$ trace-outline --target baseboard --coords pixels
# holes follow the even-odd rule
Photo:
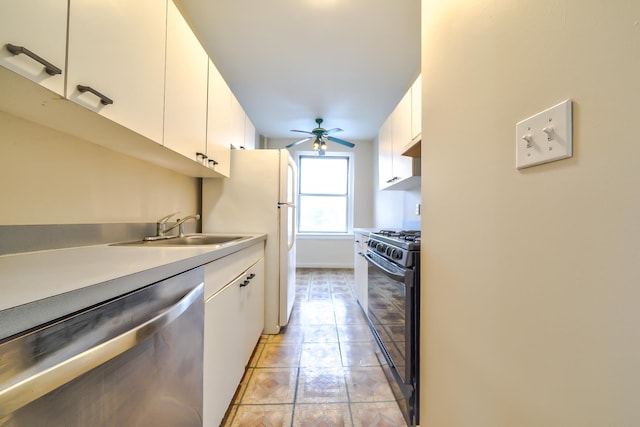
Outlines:
[[[353,263],[296,263],[296,268],[308,268],[329,269],[353,269],[354,267]]]

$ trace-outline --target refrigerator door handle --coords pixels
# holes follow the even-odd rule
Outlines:
[[[288,242],[288,250],[291,250],[295,243],[296,223],[296,218],[295,205],[293,204],[289,204],[288,207],[290,207],[292,212],[291,213],[292,220],[290,221],[289,222],[291,229],[289,230],[288,237],[289,235]]]

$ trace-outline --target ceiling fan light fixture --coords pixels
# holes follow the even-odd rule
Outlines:
[[[327,130],[321,127],[323,120],[322,118],[316,118],[317,127],[310,131],[298,130],[291,130],[291,131],[305,134],[307,137],[301,140],[292,143],[286,146],[286,148],[291,148],[307,141],[314,137],[313,150],[320,151],[319,155],[323,155],[325,150],[327,149],[327,140],[343,145],[350,148],[354,148],[355,144],[329,135],[343,130],[339,128],[334,128]]]

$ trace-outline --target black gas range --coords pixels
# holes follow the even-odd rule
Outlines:
[[[380,230],[369,235],[368,246],[371,251],[380,255],[398,265],[404,267],[412,267],[418,262],[421,239],[421,232],[418,230]]]
[[[380,348],[380,353],[384,358],[383,368],[391,384],[395,397],[408,425],[413,427],[419,423],[419,383],[420,275],[420,248],[421,236],[419,230],[381,230],[369,235],[368,250],[365,256],[368,262],[368,273],[367,314],[370,328]]]

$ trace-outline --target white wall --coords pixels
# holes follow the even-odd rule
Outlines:
[[[566,427],[605,426],[628,427],[640,425],[640,408],[638,404],[640,345],[640,191],[640,146],[635,126],[640,116],[640,3],[636,0],[533,0],[504,1],[423,0],[422,66],[423,86],[422,181],[423,208],[422,295],[421,425],[429,427]],[[519,171],[515,169],[515,123],[568,97],[574,101],[574,158]]]
[[[354,235],[317,238],[316,237],[298,236],[296,244],[296,266],[299,268],[353,268],[354,262]]]
[[[297,240],[297,267],[337,268],[353,268],[353,235],[339,237],[335,236],[326,237],[302,237]],[[359,141],[353,140],[356,146],[352,149],[345,149],[344,152],[352,152],[354,156],[354,228],[366,228],[373,227],[374,223],[373,214],[374,210],[373,205],[374,170],[372,160],[374,156],[372,141]],[[263,148],[283,148],[297,139],[293,139],[265,139]],[[311,142],[294,147],[289,150],[294,157],[297,151],[311,151]],[[336,151],[341,149],[334,144],[329,146],[329,150]]]
[[[188,177],[106,149],[99,146],[10,115],[0,112],[0,172],[0,198],[2,206],[0,210],[0,225],[52,224],[77,224],[135,222],[152,222],[169,213],[179,211],[186,213],[198,212],[200,202],[200,185],[198,179]]]

